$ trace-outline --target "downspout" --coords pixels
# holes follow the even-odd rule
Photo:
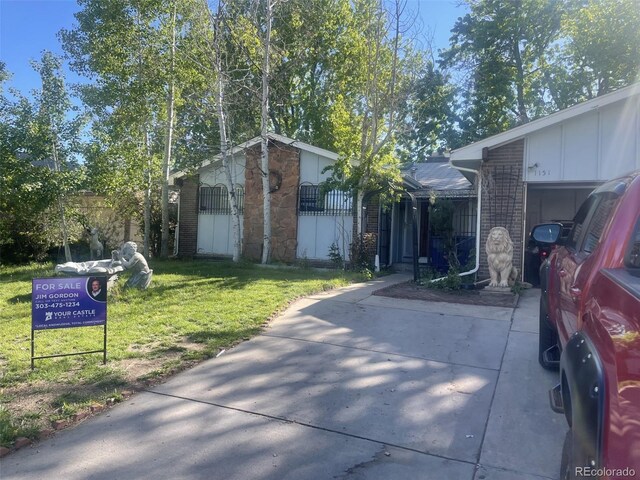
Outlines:
[[[482,184],[479,170],[472,169],[464,167],[460,167],[453,164],[451,158],[448,165],[460,171],[463,171],[475,174],[477,178],[478,191],[477,202],[476,236],[476,258],[475,267],[468,271],[462,272],[457,275],[461,277],[474,274],[479,270],[480,260],[480,237],[481,233],[480,229],[481,223],[482,188]],[[431,280],[431,283],[440,281],[447,277],[441,277]]]

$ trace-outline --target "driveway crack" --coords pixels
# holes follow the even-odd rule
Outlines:
[[[284,417],[245,409],[221,404],[214,402],[202,400],[151,390],[141,390],[147,393],[176,399],[185,401],[207,405],[240,413],[247,414],[289,424],[294,424],[299,426],[329,433],[337,434],[341,436],[356,439],[406,451],[437,458],[476,466],[476,462],[451,457],[444,455],[409,447],[355,434],[324,427]]]
[[[342,348],[355,350],[394,356],[402,358],[414,359],[456,366],[465,367],[496,372],[500,372],[500,368],[493,368],[457,362],[439,360],[413,355],[399,353],[395,353],[382,350],[373,349],[322,341],[305,339],[293,337],[272,334],[262,333],[260,336],[283,339],[316,344],[333,346]],[[500,363],[502,365],[502,358]]]

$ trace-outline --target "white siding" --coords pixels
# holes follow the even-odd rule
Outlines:
[[[557,181],[562,178],[562,165],[559,159],[562,148],[562,130],[557,128],[550,127],[539,132],[534,133],[527,139],[525,157],[525,173],[527,181]]]
[[[568,122],[564,125],[562,130],[565,138],[563,155],[564,161],[563,177],[570,178],[573,180],[591,180],[597,177],[598,148],[598,125],[599,115],[596,113],[576,117],[573,122]]]
[[[630,100],[611,104],[604,107],[566,120],[562,123],[533,132],[526,137],[524,168],[524,180],[533,183],[568,181],[603,181],[636,169],[640,168],[640,99],[635,97]]]
[[[231,215],[207,214],[200,214],[198,217],[198,225],[197,254],[233,255],[233,236],[232,219]],[[241,232],[242,232],[243,215],[240,216]]]
[[[228,185],[224,171],[221,165],[214,166],[207,166],[199,172],[201,184],[211,186],[218,184],[223,184]],[[231,163],[231,173],[234,180],[234,184],[239,184],[244,185],[244,178],[245,160],[243,155],[237,154]]]
[[[635,112],[629,112],[621,103],[613,105],[608,109],[602,112],[601,119],[602,144],[601,153],[601,179],[605,180],[630,171],[636,168],[637,149],[638,137],[637,133],[638,111],[640,104],[636,102]]]
[[[232,216],[219,214],[206,214],[200,213],[198,216],[198,225],[197,254],[233,255],[233,237]],[[214,186],[218,184],[223,184],[229,188],[222,166],[206,166],[200,173],[200,181],[202,186]],[[244,174],[245,162],[244,155],[239,154],[235,156],[231,165],[232,176],[236,185],[244,185]],[[240,216],[241,234],[242,238],[243,215]]]
[[[298,215],[298,236],[297,259],[305,258],[317,260],[329,260],[329,248],[333,242],[337,244],[342,254],[343,258],[348,259],[349,245],[351,241],[353,222],[353,216],[309,215]],[[334,160],[306,151],[301,151],[300,160],[300,183],[308,183],[317,185],[328,179],[332,172],[322,173],[323,169],[332,164]]]
[[[348,259],[349,246],[351,240],[353,225],[353,220],[351,216],[321,216],[304,215],[298,217],[298,237],[297,258],[301,259],[303,258],[323,260],[329,260],[328,252],[331,244],[336,243],[340,250],[343,258]]]
[[[297,257],[318,260],[329,260],[329,248],[334,242],[338,245],[344,258],[348,259],[349,246],[351,239],[353,224],[352,216],[309,215],[298,216],[298,238]],[[233,251],[233,237],[231,215],[207,214],[199,214],[198,219],[197,253],[204,254],[231,255]],[[321,173],[323,169],[332,164],[333,160],[318,154],[302,150],[300,154],[300,183],[320,184],[330,176],[330,172]],[[218,184],[228,185],[222,168],[210,166],[200,171],[200,181],[203,186],[214,186]],[[234,160],[232,175],[236,184],[244,184],[244,158],[243,154],[238,154]]]
[[[310,183],[316,185],[329,178],[331,172],[322,173],[322,170],[333,163],[331,159],[305,151],[301,151],[300,160],[300,183]]]

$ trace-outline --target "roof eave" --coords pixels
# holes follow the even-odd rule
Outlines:
[[[274,133],[269,133],[268,138],[275,141],[327,158],[331,160],[335,161],[339,158],[338,154],[321,148]],[[261,142],[261,136],[257,136],[241,144],[234,147],[228,154],[232,156],[256,145]],[[203,161],[196,169],[197,172],[221,161],[221,155],[217,154],[212,159]],[[180,171],[170,175],[170,180],[174,180],[185,176],[190,172],[184,171]]]
[[[606,106],[636,95],[640,95],[640,82],[581,103],[501,133],[452,151],[449,158],[453,162],[474,162],[483,158],[482,153],[484,148],[493,149],[523,138],[532,132],[561,123],[571,118],[593,111],[598,110]]]

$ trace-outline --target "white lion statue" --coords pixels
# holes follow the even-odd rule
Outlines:
[[[503,227],[495,227],[490,230],[486,243],[486,249],[489,271],[491,280],[489,286],[492,287],[508,287],[514,284],[517,276],[517,269],[512,265],[513,257],[513,243],[507,229]]]

